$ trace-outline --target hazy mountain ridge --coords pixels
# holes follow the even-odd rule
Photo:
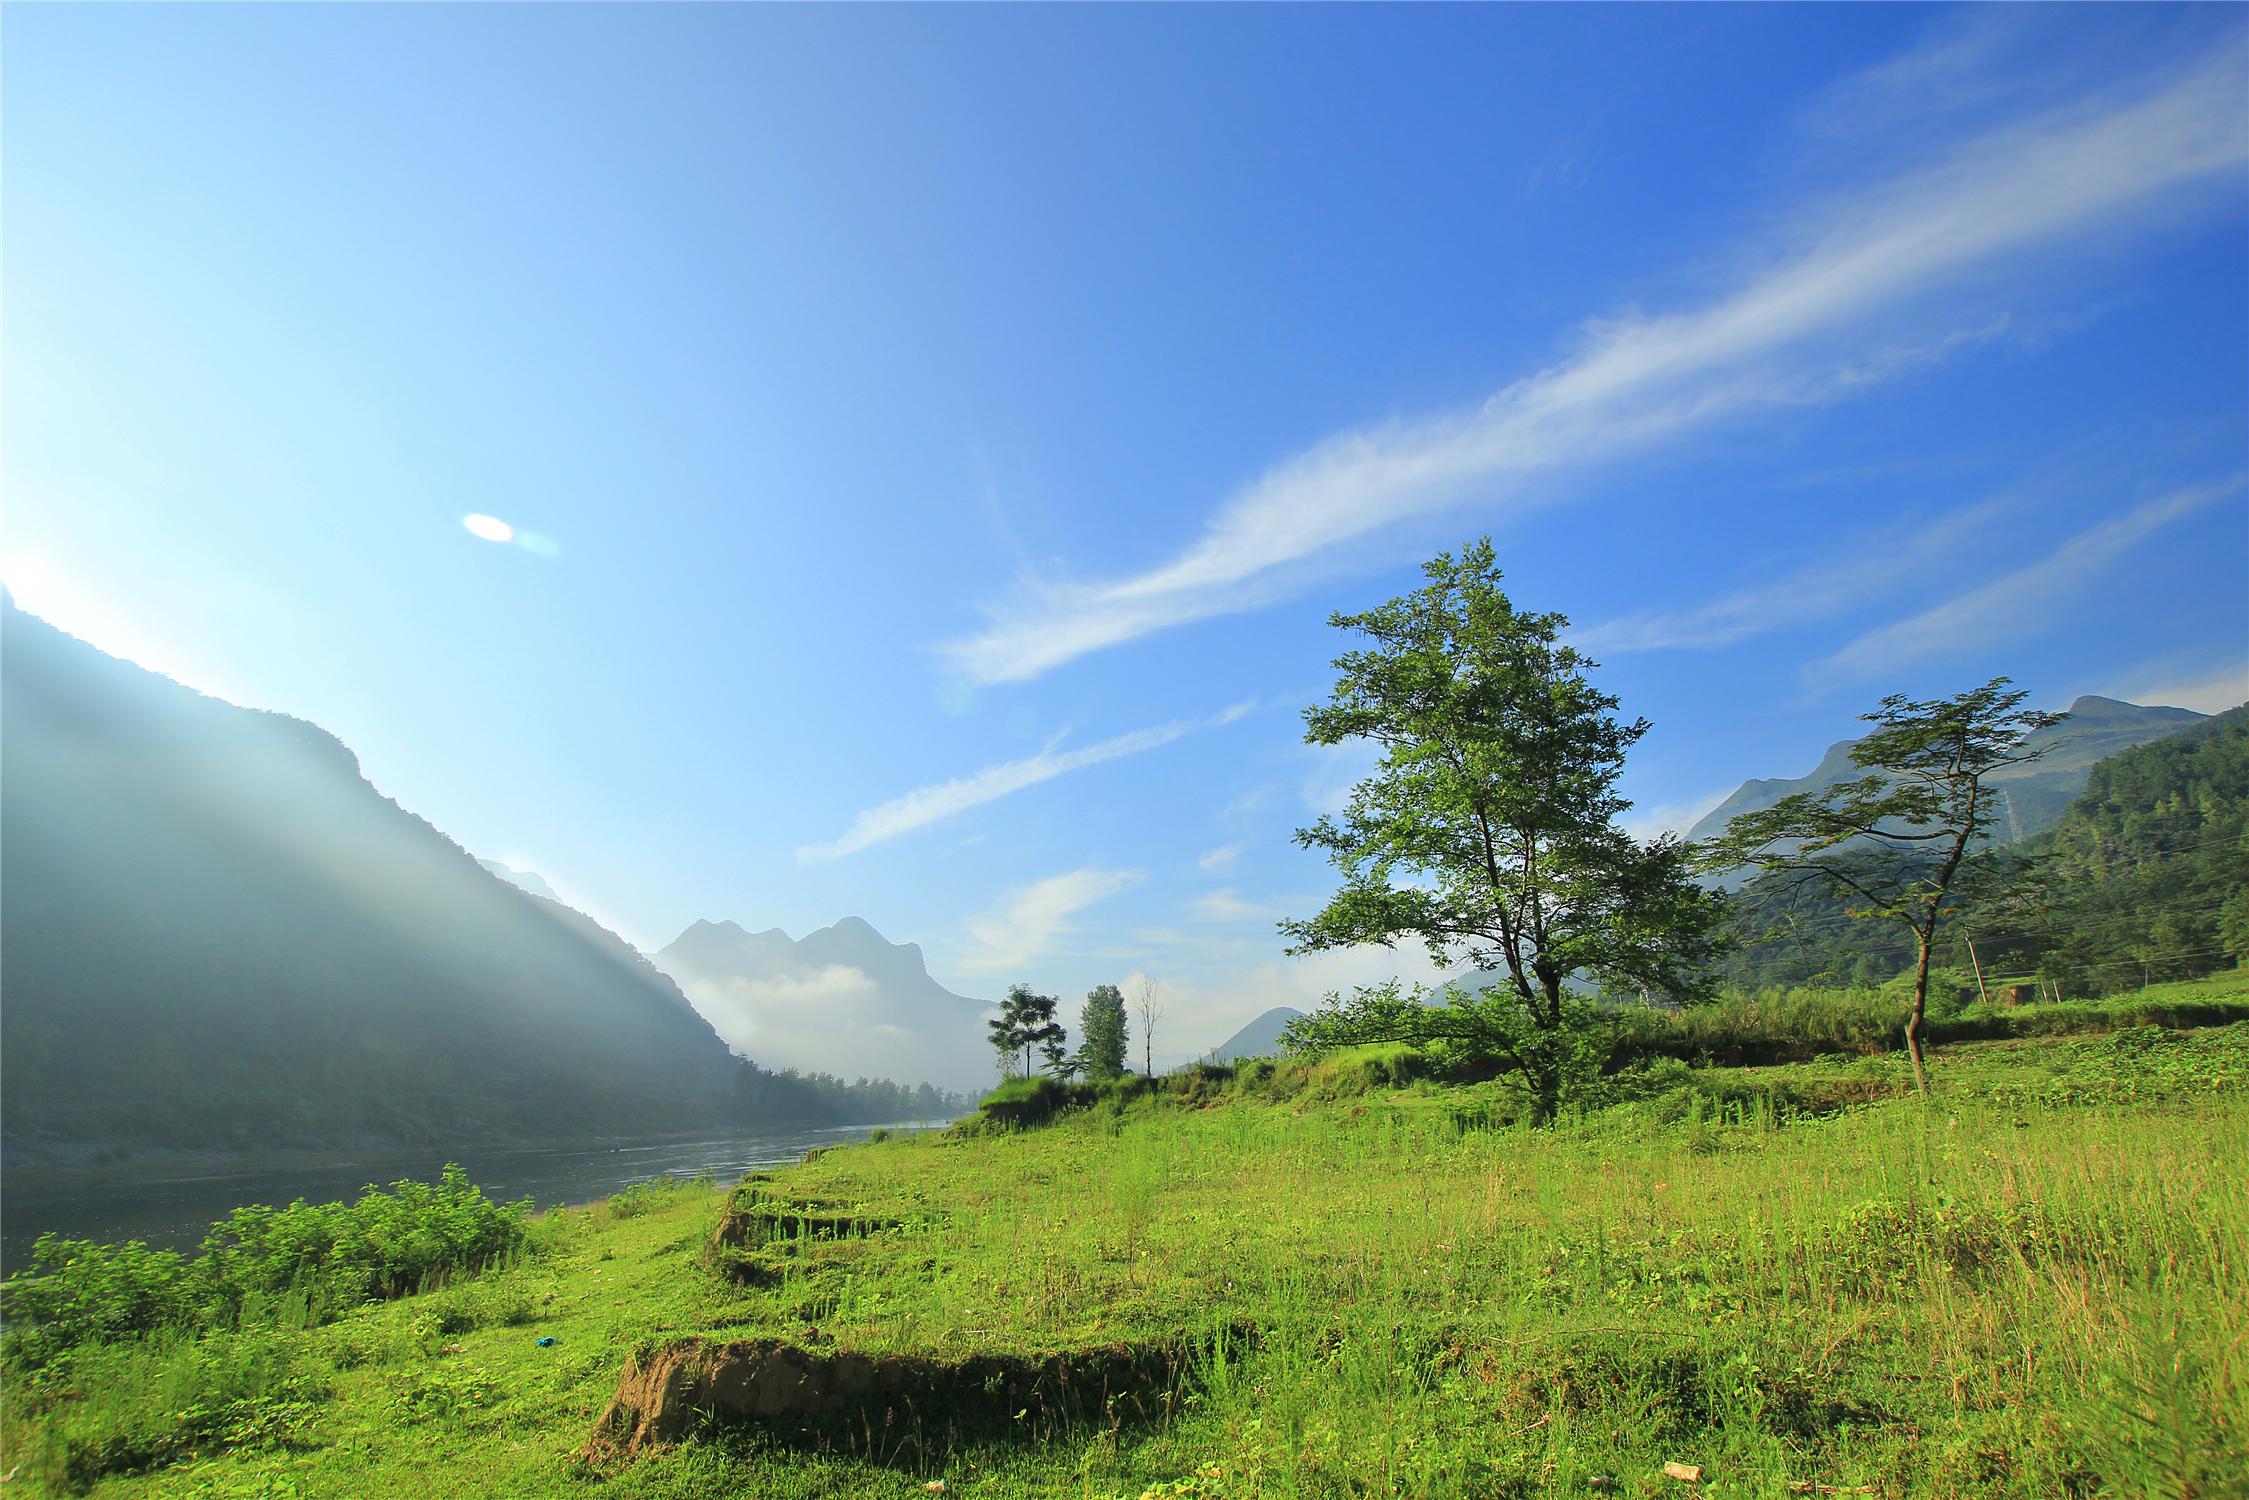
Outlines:
[[[158,1144],[225,1149],[579,1138],[701,1129],[791,1107],[782,1082],[741,1063],[648,959],[583,914],[519,890],[363,780],[356,756],[333,735],[300,719],[226,704],[107,655],[11,607],[0,613],[0,707],[7,729],[0,839],[5,1120],[10,1154]]]
[[[541,876],[533,871],[521,870],[491,859],[479,858],[477,862],[483,868],[527,893],[561,904],[561,898]]]
[[[697,920],[653,957],[679,983],[697,1009],[737,1051],[752,1051],[768,1064],[854,1077],[871,1073],[958,1089],[988,1088],[996,1068],[982,1029],[989,1005],[951,992],[930,976],[918,943],[892,943],[862,918],[846,917],[795,940],[779,928],[753,932],[734,922]]]
[[[2068,720],[2030,737],[2033,744],[2050,747],[2042,760],[2002,772],[1990,778],[2005,789],[2012,818],[2002,823],[2006,841],[2029,838],[2054,826],[2070,803],[2084,790],[2092,765],[2120,751],[2164,737],[2205,721],[2209,716],[2183,708],[2135,705],[2095,695],[2084,695],[2071,704]],[[1812,772],[1798,778],[1749,779],[1687,831],[1689,841],[1718,836],[1736,816],[1772,806],[1794,793],[1820,790],[1864,774],[1849,758],[1857,738],[1832,743]]]
[[[1290,1006],[1276,1006],[1262,1013],[1244,1025],[1233,1035],[1206,1054],[1206,1060],[1221,1063],[1231,1063],[1255,1057],[1277,1055],[1281,1036],[1287,1025],[1305,1013]]]

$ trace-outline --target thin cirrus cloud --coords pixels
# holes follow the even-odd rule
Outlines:
[[[1762,634],[1844,614],[1872,602],[1933,563],[1948,556],[2010,508],[2004,496],[1965,506],[1924,526],[1852,538],[1847,557],[1832,563],[1811,566],[1688,608],[1622,616],[1569,632],[1568,644],[1595,657],[1627,652],[1722,647]]]
[[[1214,872],[1231,865],[1245,851],[1246,845],[1239,843],[1233,843],[1209,850],[1198,859],[1199,868],[1206,872]]]
[[[989,766],[969,775],[913,790],[860,812],[845,833],[835,841],[801,846],[796,853],[802,862],[830,861],[997,800],[1025,788],[1086,767],[1159,748],[1197,730],[1234,723],[1256,709],[1255,701],[1244,701],[1203,719],[1176,721],[1120,735],[1075,750],[1058,752],[1051,746],[1034,755]]]
[[[2017,638],[2035,629],[2076,595],[2076,591],[2148,535],[2217,501],[2243,491],[2249,476],[2238,474],[2218,482],[2177,488],[2077,534],[2040,560],[1912,616],[1868,632],[1805,669],[1806,679],[1819,686],[1884,675],[1912,662],[1995,641]]]
[[[2122,685],[2108,684],[2106,694],[2139,705],[2184,707],[2207,714],[2216,714],[2249,703],[2249,656],[2239,656],[2223,664],[2188,673],[2180,673],[2173,662],[2169,671],[2144,670],[2126,679]]]
[[[960,967],[977,972],[1021,970],[1052,952],[1058,940],[1072,930],[1071,918],[1084,909],[1139,884],[1146,872],[1135,869],[1106,869],[1090,866],[1036,881],[1011,893],[998,911],[969,919],[966,927],[972,945],[959,958]]]
[[[1828,371],[1804,368],[1815,338],[1844,334],[1991,261],[2131,214],[2152,221],[2155,201],[2194,185],[2229,182],[2249,158],[2249,138],[2238,127],[2240,97],[2249,83],[2249,49],[2234,39],[2187,71],[2144,83],[2133,93],[2019,120],[1961,145],[1940,162],[1798,216],[1789,253],[1727,297],[1698,310],[1594,325],[1584,351],[1508,386],[1476,408],[1335,435],[1279,463],[1222,503],[1200,537],[1169,562],[1135,575],[1098,582],[1026,574],[981,630],[937,648],[959,679],[982,684],[1029,680],[1080,656],[1185,623],[1262,606],[1286,596],[1343,543],[1472,497],[1530,503],[1522,482],[1535,474],[1590,467],[1638,447],[1755,411],[1833,400],[1923,367],[1973,333],[1919,351],[1827,351]]]

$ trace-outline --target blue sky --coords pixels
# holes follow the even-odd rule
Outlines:
[[[1024,978],[1061,994],[1145,971],[1172,985],[1176,1042],[1208,1046],[1256,1010],[1415,964],[1381,953],[1284,963],[1272,921],[1312,911],[1332,882],[1289,838],[1362,764],[1299,742],[1339,642],[1324,620],[1411,587],[1419,559],[1489,530],[1520,604],[1568,613],[1628,711],[1654,721],[1627,778],[1645,828],[1683,825],[1745,776],[1800,774],[1884,692],[1946,693],[2004,671],[2054,705],[2087,691],[2214,709],[2249,696],[2249,24],[2238,8],[1446,8],[9,7],[4,21],[5,494],[0,573],[26,608],[222,697],[305,716],[343,737],[377,786],[479,853],[525,866],[646,947],[702,916],[802,931],[852,912],[924,945],[941,980],[978,995]],[[466,515],[499,517],[519,538],[480,540]]]

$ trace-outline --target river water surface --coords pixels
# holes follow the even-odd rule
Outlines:
[[[881,1125],[777,1129],[697,1140],[549,1150],[456,1151],[349,1158],[329,1164],[196,1176],[54,1179],[30,1173],[28,1182],[0,1183],[0,1269],[13,1270],[27,1259],[32,1243],[42,1232],[110,1242],[134,1239],[191,1253],[211,1226],[238,1206],[356,1198],[366,1185],[408,1177],[433,1181],[447,1161],[459,1161],[473,1182],[501,1202],[530,1197],[542,1208],[606,1197],[636,1183],[709,1174],[724,1185],[752,1168],[798,1161],[808,1149],[863,1139]],[[894,1123],[892,1130],[939,1128],[945,1121]]]

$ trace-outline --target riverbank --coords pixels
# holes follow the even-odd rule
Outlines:
[[[1885,1497],[2219,1492],[2249,1453],[2249,1025],[1975,1043],[1940,1051],[1924,1102],[1899,1055],[1651,1075],[1661,1087],[1548,1130],[1497,1126],[1496,1085],[1391,1084],[1381,1070],[1314,1064],[1294,1090],[1181,1090],[1073,1112],[1033,1131],[904,1137],[824,1154],[736,1189],[678,1184],[540,1218],[532,1253],[481,1278],[293,1333],[215,1335],[189,1350],[132,1352],[44,1419],[31,1448],[128,1426],[178,1361],[270,1357],[294,1404],[180,1461],[99,1481],[98,1496],[457,1495],[1132,1497],[1871,1494]],[[758,1389],[778,1370],[819,1383],[818,1396],[741,1409],[697,1390]],[[688,1406],[657,1410],[675,1380]]]
[[[876,1130],[936,1129],[944,1121],[908,1121],[883,1124],[781,1126],[758,1131],[486,1148],[459,1144],[408,1152],[288,1152],[257,1158],[181,1152],[135,1160],[131,1166],[10,1168],[0,1178],[0,1271],[20,1266],[36,1236],[47,1232],[108,1242],[139,1238],[159,1248],[192,1249],[213,1222],[244,1204],[348,1199],[370,1183],[432,1179],[447,1162],[457,1162],[496,1199],[532,1198],[543,1207],[589,1202],[655,1178],[707,1176],[730,1182],[744,1171],[798,1159],[808,1150],[864,1138]]]

